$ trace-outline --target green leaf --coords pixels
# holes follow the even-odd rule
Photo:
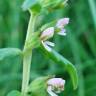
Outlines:
[[[58,64],[59,64],[66,69],[66,70],[69,74],[71,78],[73,84],[73,88],[76,89],[78,85],[78,80],[77,71],[74,65],[66,59],[61,55],[54,50],[50,51],[52,52],[47,51],[41,44],[40,50],[41,48],[42,53],[46,54],[44,55],[48,57]]]
[[[25,0],[25,1],[22,6],[23,10],[25,10],[25,11],[33,7],[36,8],[41,5],[38,4],[38,0]]]
[[[0,49],[0,61],[4,60],[4,59],[17,56],[21,56],[22,55],[22,51],[17,48],[4,48]]]
[[[48,7],[51,8],[49,7],[54,8],[58,6],[64,2],[64,0],[42,0],[41,4],[42,2],[44,7]]]
[[[64,2],[64,0],[25,0],[22,6],[22,9],[25,11],[29,9],[31,9],[29,10],[33,12],[40,13],[42,11],[47,10],[45,11],[50,10],[52,10],[56,8],[58,9]],[[64,8],[64,5],[63,6]]]
[[[7,96],[22,96],[20,92],[15,90],[13,91],[11,91],[10,94],[9,92]]]

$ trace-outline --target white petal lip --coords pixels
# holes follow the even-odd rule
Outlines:
[[[43,42],[42,40],[42,44],[47,51],[51,52],[52,50],[51,46],[52,48],[55,44],[51,42],[47,41]]]
[[[56,45],[54,43],[49,41],[45,41],[44,43],[50,46],[54,47]]]
[[[50,27],[46,29],[42,32],[42,33],[40,38],[43,39],[44,38],[48,39],[52,37],[53,37],[54,33],[54,27]]]
[[[52,91],[52,87],[50,86],[48,86],[47,91],[50,95],[51,96],[59,96],[56,94]]]
[[[65,36],[66,36],[66,31],[67,30],[63,29],[59,32],[58,31],[58,35]]]

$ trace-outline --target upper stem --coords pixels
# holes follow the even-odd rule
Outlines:
[[[32,33],[33,33],[35,28],[35,24],[36,16],[32,14],[31,14],[28,26],[27,34],[24,47],[24,51],[26,51],[28,52],[25,52],[23,59],[23,73],[22,86],[22,95],[25,96],[26,96],[26,92],[27,92],[28,85],[30,78],[30,70],[31,64],[32,54],[32,50],[28,51],[26,50],[27,46],[26,45],[27,40],[30,38],[33,38],[31,37],[30,37]]]

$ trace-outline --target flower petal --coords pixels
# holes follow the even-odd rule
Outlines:
[[[68,24],[69,22],[69,18],[63,18],[59,20],[58,19],[56,26],[56,27],[61,29],[65,27],[64,26]]]
[[[52,86],[48,86],[47,91],[51,96],[59,96],[52,91]]]
[[[47,83],[48,87],[47,92],[48,90],[49,94],[53,92],[52,91],[56,93],[59,93],[64,90],[65,80],[64,80],[61,78],[51,78],[53,79],[49,79]],[[54,96],[53,94],[52,96]],[[56,90],[55,91],[55,89],[56,89]]]
[[[67,30],[63,29],[59,32],[58,31],[58,35],[66,36],[66,31]]]
[[[54,47],[56,45],[54,43],[49,41],[47,41],[43,42],[47,45]]]
[[[54,45],[51,41],[49,45],[49,41],[48,41],[43,42],[42,40],[42,45],[44,46],[47,51],[51,52],[52,51],[52,47],[51,49],[50,45],[53,46]]]
[[[54,27],[50,27],[46,29],[42,32],[40,39],[41,37],[41,41],[42,39],[43,41],[48,39],[52,37],[53,37],[54,33]]]

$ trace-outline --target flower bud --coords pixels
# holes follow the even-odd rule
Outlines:
[[[50,27],[48,28],[42,32],[41,36],[40,37],[41,40],[44,41],[52,37],[53,37],[54,33],[54,27]]]

